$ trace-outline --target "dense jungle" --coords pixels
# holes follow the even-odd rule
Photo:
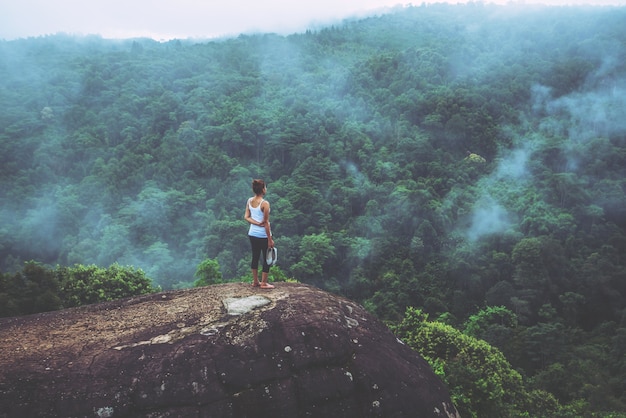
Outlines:
[[[270,281],[298,280],[353,299],[388,323],[403,340],[422,353],[448,385],[463,417],[626,417],[626,25],[626,7],[551,7],[473,4],[406,6],[380,15],[346,21],[289,35],[249,34],[225,39],[156,41],[149,39],[117,40],[62,34],[0,42],[0,316],[22,315],[145,292],[221,282],[250,280],[248,228],[243,216],[253,177],[265,179],[279,261],[270,274]]]

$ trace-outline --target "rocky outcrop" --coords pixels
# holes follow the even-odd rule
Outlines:
[[[394,337],[387,327],[353,302],[306,285],[281,283],[273,290],[263,290],[241,283],[159,293],[56,312],[0,320],[0,417],[405,417],[457,417],[456,412],[445,388],[424,360]]]

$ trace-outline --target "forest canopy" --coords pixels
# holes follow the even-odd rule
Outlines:
[[[527,7],[471,3],[463,5],[427,5],[398,8],[390,13],[290,35],[258,34],[205,42],[178,40],[161,43],[148,39],[117,40],[61,35],[0,42],[0,282],[0,299],[6,299],[11,277],[28,277],[22,271],[31,260],[56,270],[124,266],[141,269],[139,291],[146,291],[143,272],[157,289],[192,287],[199,264],[220,268],[212,273],[225,281],[249,279],[248,244],[243,213],[253,177],[266,180],[281,274],[350,297],[390,323],[400,323],[410,307],[498,348],[530,387],[547,391],[579,412],[626,411],[626,100],[626,9],[610,7]]]

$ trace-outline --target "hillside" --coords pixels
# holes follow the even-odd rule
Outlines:
[[[465,5],[434,5],[402,8],[391,13],[288,36],[264,34],[197,43],[183,40],[160,43],[145,39],[122,41],[64,35],[0,42],[0,266],[0,300],[22,298],[31,283],[12,279],[30,259],[49,265],[134,265],[164,289],[191,287],[196,266],[205,259],[216,259],[226,282],[249,275],[248,242],[242,217],[252,178],[266,179],[280,261],[274,272],[353,299],[384,320],[395,323],[404,319],[406,307],[419,307],[433,317],[498,347],[532,386],[553,393],[563,404],[593,412],[626,411],[626,341],[626,27],[626,9],[606,7],[520,7],[473,3]],[[503,323],[491,308],[503,306],[514,320]]]

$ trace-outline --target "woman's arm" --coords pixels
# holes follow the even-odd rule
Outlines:
[[[271,232],[271,227],[269,218],[270,216],[270,206],[269,202],[265,201],[261,204],[266,204],[264,208],[262,208],[263,210],[264,217],[263,224],[265,228],[266,234],[268,238],[268,244],[269,248],[273,248],[274,247],[274,243]]]
[[[244,219],[251,224],[257,225],[259,226],[263,226],[263,224],[256,221],[251,217],[251,215],[249,207],[249,200],[246,204],[246,206],[244,214]]]

